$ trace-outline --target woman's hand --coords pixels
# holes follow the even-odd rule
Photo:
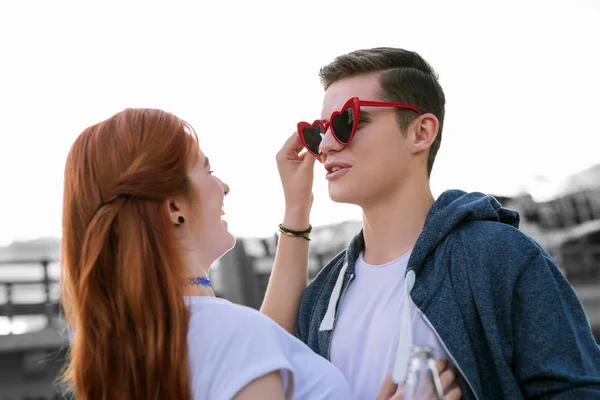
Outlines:
[[[283,188],[286,206],[283,224],[286,228],[294,230],[303,230],[308,228],[310,213],[313,201],[312,184],[313,186],[314,173],[313,169],[316,158],[311,154],[307,152],[300,154],[304,148],[296,132],[288,138],[276,157],[277,165]]]
[[[457,378],[458,376],[456,368],[450,367],[447,360],[438,360],[436,363],[442,386],[444,393],[444,400],[457,400],[462,398],[462,392],[458,383]],[[393,381],[391,372],[385,377],[376,400],[404,400],[404,388],[402,387],[398,391],[398,385]]]

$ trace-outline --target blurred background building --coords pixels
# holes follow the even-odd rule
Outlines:
[[[64,361],[67,337],[59,306],[59,260],[60,238],[42,238],[31,242],[16,242],[0,250],[0,400],[63,398],[55,381]],[[497,196],[504,206],[519,211],[521,216],[521,230],[543,245],[558,262],[564,274],[573,286],[593,327],[595,337],[600,342],[600,165],[567,179],[551,197],[540,202],[529,193],[509,198]],[[235,248],[211,268],[211,277],[216,294],[237,303],[256,308],[260,306],[269,277],[278,238],[275,234],[270,237],[258,237],[238,238]],[[361,221],[349,221],[338,224],[314,227],[310,249],[309,278],[313,278],[329,259],[345,248],[350,240],[361,229]]]

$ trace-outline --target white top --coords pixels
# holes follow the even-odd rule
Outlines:
[[[396,358],[401,330],[412,328],[412,340],[414,345],[427,345],[435,349],[435,359],[447,358],[445,351],[433,333],[419,315],[413,302],[409,305],[412,327],[402,323],[402,314],[405,296],[405,274],[411,251],[391,262],[377,267],[365,262],[361,253],[355,265],[355,276],[348,288],[342,301],[335,325],[331,348],[331,360],[342,372],[349,383],[355,399],[375,399],[385,376],[393,370]]]
[[[235,304],[223,299],[205,296],[185,297],[191,313],[188,335],[188,349],[192,395],[192,399],[227,400],[232,399],[238,392],[254,380],[274,371],[279,371],[283,381],[284,390],[287,394],[286,399],[329,400],[341,399],[346,400],[351,398],[348,384],[339,370],[326,360],[313,352],[306,345],[283,329],[268,317],[251,308]]]

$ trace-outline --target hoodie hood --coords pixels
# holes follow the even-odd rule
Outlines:
[[[469,193],[459,190],[449,190],[442,193],[434,203],[426,219],[423,230],[418,239],[412,252],[408,268],[417,269],[442,241],[461,224],[473,221],[490,221],[502,223],[518,228],[520,219],[518,212],[503,207],[494,197],[478,192]],[[365,246],[362,229],[352,240],[348,248],[347,257],[349,267],[347,273],[352,273],[356,259]]]
[[[489,221],[503,223],[518,228],[520,219],[517,212],[503,207],[494,197],[477,192],[468,193],[460,190],[451,190],[443,193],[433,205],[425,222],[424,229],[416,243],[414,248],[410,267],[416,267],[422,264],[429,254],[453,231],[462,224],[474,221]]]

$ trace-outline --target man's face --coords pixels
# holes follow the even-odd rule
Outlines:
[[[322,153],[322,160],[325,167],[329,186],[329,195],[333,201],[358,205],[364,208],[389,196],[401,188],[409,171],[410,159],[409,139],[405,138],[400,130],[394,107],[361,107],[360,120],[354,139],[348,146],[343,146],[333,136],[330,128],[326,133],[320,146]],[[342,79],[332,84],[326,91],[323,103],[321,119],[328,121],[333,111],[339,111],[349,98],[356,97],[362,100],[383,101],[378,94],[380,86],[376,75],[365,75]],[[331,167],[342,167],[337,172],[331,172]]]

